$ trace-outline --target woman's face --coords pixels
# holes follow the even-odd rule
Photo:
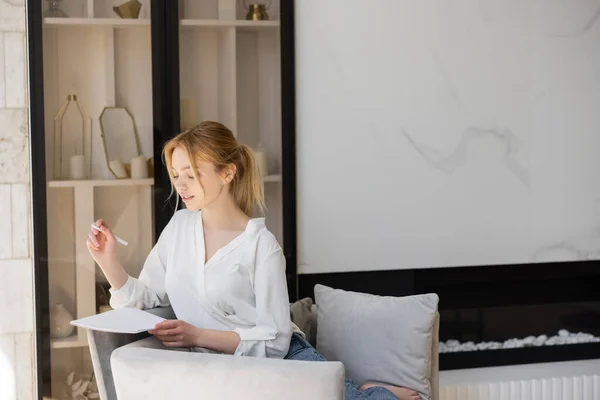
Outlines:
[[[214,164],[204,161],[196,161],[197,168],[196,175],[198,179],[194,176],[190,161],[182,147],[177,147],[173,152],[171,161],[173,176],[173,182],[178,194],[182,199],[185,204],[187,209],[194,210],[206,209],[211,204],[219,200],[226,191],[223,187],[231,181],[228,171],[217,172]]]

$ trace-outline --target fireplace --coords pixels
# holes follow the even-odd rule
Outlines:
[[[316,282],[342,289],[397,296],[434,292],[440,296],[440,369],[444,370],[600,358],[600,262],[593,261],[446,268],[299,275],[299,292],[301,297],[313,297],[312,290]]]

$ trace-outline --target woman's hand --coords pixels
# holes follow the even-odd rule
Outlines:
[[[150,330],[149,333],[153,335],[162,342],[167,347],[199,347],[200,338],[203,330],[180,320],[166,320],[157,324],[154,330]]]
[[[87,241],[87,246],[91,255],[97,263],[103,270],[108,267],[117,260],[116,241],[112,232],[102,219],[100,219],[95,223],[102,231],[98,231],[92,228],[90,230]]]

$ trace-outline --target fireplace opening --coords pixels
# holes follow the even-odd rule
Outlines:
[[[454,268],[417,272],[416,282],[422,282],[422,287],[417,287],[417,292],[434,292],[440,295],[440,369],[457,369],[600,358],[600,263],[596,261],[584,262],[571,262]]]
[[[447,310],[442,314],[439,352],[446,353],[551,346],[557,346],[587,343],[600,343],[600,302],[581,302],[577,303],[564,303],[533,305]]]
[[[580,360],[600,358],[600,261],[574,261],[568,262],[413,269],[313,274],[300,274],[298,283],[300,297],[313,297],[313,286],[318,283],[336,288],[385,296],[403,296],[426,293],[435,293],[439,295],[440,331],[439,361],[441,370]]]

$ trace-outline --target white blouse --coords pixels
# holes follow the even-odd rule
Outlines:
[[[110,303],[113,308],[130,307],[144,309],[171,305],[177,318],[197,327],[206,329],[235,331],[240,337],[241,341],[234,354],[239,355],[278,358],[284,358],[289,348],[292,331],[300,331],[291,321],[285,271],[285,259],[281,248],[273,234],[267,230],[263,218],[250,219],[244,232],[220,249],[205,263],[204,234],[201,211],[180,210],[172,217],[146,260],[138,279],[130,277],[119,290],[111,289]]]

